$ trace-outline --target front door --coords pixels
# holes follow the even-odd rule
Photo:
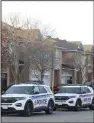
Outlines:
[[[56,86],[60,84],[60,70],[55,70],[54,73],[54,86]]]

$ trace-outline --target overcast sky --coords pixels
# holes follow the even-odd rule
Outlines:
[[[25,17],[29,17],[36,20],[40,20],[43,24],[47,24],[48,25],[54,29],[56,30],[56,37],[58,37],[61,39],[65,39],[68,41],[82,41],[83,44],[93,44],[93,2],[91,1],[84,2],[76,1],[77,2],[70,1],[64,2],[66,1],[52,1],[54,2],[48,1],[43,2],[39,1],[31,1],[24,2],[26,1],[20,2],[22,1],[16,2],[10,2],[4,1],[6,2],[2,2],[2,18],[7,18],[10,12],[11,13],[20,13],[25,19]]]

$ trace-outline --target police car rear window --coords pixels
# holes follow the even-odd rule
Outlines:
[[[4,93],[9,94],[32,94],[33,92],[33,86],[13,86],[11,87]]]
[[[67,87],[61,86],[59,89],[58,93],[73,93],[80,94],[81,92],[81,88],[79,87]]]

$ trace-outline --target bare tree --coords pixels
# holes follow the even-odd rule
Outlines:
[[[84,53],[80,51],[76,51],[78,52],[74,53],[74,57],[73,61],[72,61],[74,66],[76,70],[76,71],[80,72],[80,74],[82,82],[84,82],[87,75],[87,73],[86,68],[88,64],[88,60]],[[75,77],[74,79],[76,79]]]
[[[3,23],[2,36],[2,63],[8,65],[10,68],[14,78],[16,84],[21,77],[25,69],[28,66],[29,62],[31,67],[32,65],[32,69],[40,71],[41,75],[41,79],[42,81],[45,71],[50,68],[49,67],[51,63],[52,62],[48,62],[51,61],[51,54],[53,50],[53,46],[45,40],[45,43],[43,37],[48,35],[49,32],[49,35],[53,33],[53,31],[48,31],[51,29],[47,29],[47,27],[41,31],[44,33],[37,33],[41,30],[39,28],[40,22],[36,21],[32,21],[30,18],[26,18],[26,20],[24,21],[21,20],[19,13],[14,13],[16,14],[10,14],[9,16],[9,20],[7,22],[10,24]],[[24,54],[24,55],[28,57],[28,60],[25,62],[29,61],[28,62],[27,64],[24,64],[23,69],[21,72],[21,74],[19,74],[19,55],[20,49],[19,42],[25,42],[27,43],[23,46],[21,46],[24,52]],[[28,41],[32,42],[32,40],[35,41],[35,43],[36,41],[35,45],[33,41],[33,44],[29,46],[27,42]],[[33,30],[34,30],[38,32],[35,34]],[[38,50],[40,52],[34,52]],[[27,52],[24,51],[29,51]],[[32,55],[31,53],[32,51]],[[37,61],[36,59],[37,57]],[[45,65],[44,63],[45,61]],[[33,35],[35,36],[32,36]],[[27,46],[29,47],[26,47]],[[46,48],[43,48],[44,47]],[[30,49],[27,49],[28,48]]]
[[[50,70],[52,66],[52,63],[54,60],[53,61],[54,57],[54,50],[55,48],[51,42],[44,40],[45,41],[33,42],[28,42],[28,44],[26,44],[27,49],[26,50],[28,51],[26,51],[28,54],[31,67],[34,72],[34,73],[37,78],[37,74],[41,75],[40,76],[40,78],[38,79],[43,80],[45,73]]]
[[[17,52],[16,47],[17,49],[16,45],[13,45],[17,42],[14,41],[13,43],[13,41],[10,37],[9,39],[9,35],[11,35],[9,31],[7,30],[9,29],[6,29],[4,30],[6,34],[5,33],[5,38],[3,35],[2,38],[2,62],[5,66],[6,63],[9,67],[10,66],[12,72],[15,73],[13,71],[17,72],[18,67],[16,65],[19,65],[17,64],[18,60],[17,62],[18,59],[17,58],[17,54],[16,50]],[[14,69],[13,66],[15,63],[16,68],[17,69],[13,70]],[[16,76],[14,76],[15,80],[16,82]],[[17,74],[12,74],[15,75]]]
[[[43,26],[45,27],[41,28],[41,32],[45,39],[46,38],[49,36],[51,36],[52,37],[56,35],[55,29],[54,29],[47,25],[48,26]]]
[[[9,19],[10,25],[6,23],[2,23],[2,61],[3,65],[9,66],[11,70],[12,74],[14,78],[15,83],[19,82],[18,81],[19,75],[19,42],[21,39],[19,35],[18,36],[19,32],[19,29],[21,33],[21,31],[23,26],[19,24],[21,23],[18,21],[20,21],[19,16],[20,15],[16,14],[14,15],[9,16]]]

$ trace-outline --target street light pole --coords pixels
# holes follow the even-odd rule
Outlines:
[[[93,83],[94,81],[94,52],[93,54],[93,68],[92,75],[93,73],[92,78]]]
[[[52,51],[52,57],[51,70],[51,87],[53,93],[54,91],[54,53]]]

